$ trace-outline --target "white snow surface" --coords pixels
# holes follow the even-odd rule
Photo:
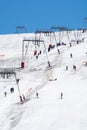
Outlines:
[[[87,61],[87,32],[83,33],[78,31],[77,32],[79,36],[76,38],[84,39],[84,41],[78,44],[73,42],[72,47],[70,47],[67,32],[64,36],[63,41],[67,44],[60,46],[56,47],[49,52],[47,52],[50,63],[52,67],[49,68],[48,66],[46,54],[43,43],[40,43],[40,46],[35,48],[34,44],[30,41],[28,50],[24,57],[25,69],[20,69],[22,58],[22,49],[23,39],[28,38],[33,39],[35,35],[33,34],[20,34],[4,35],[0,35],[0,71],[6,68],[11,68],[15,69],[16,75],[19,80],[19,86],[21,97],[24,93],[25,99],[24,103],[20,103],[19,94],[15,79],[13,75],[8,78],[0,76],[0,130],[87,130],[87,66],[84,65]],[[51,42],[56,45],[56,43],[53,37],[51,39],[48,37],[43,35],[42,38],[45,41],[46,49]],[[35,50],[43,52],[38,57],[38,59],[33,55]],[[70,38],[75,40],[73,32],[70,32]],[[9,89],[13,87],[14,89],[14,93],[11,93]],[[59,33],[56,31],[57,41],[59,41],[58,37]],[[73,65],[76,65],[76,70],[77,71],[73,70]],[[26,45],[28,45],[28,42],[25,42],[25,53],[26,51]],[[7,91],[7,95],[5,98],[4,92]],[[61,100],[61,91],[63,93],[63,97]],[[60,49],[60,54],[58,54],[57,49]],[[36,96],[36,92],[38,92],[38,99]],[[70,53],[72,53],[72,58],[70,57]],[[68,66],[68,70],[66,70],[66,66]]]

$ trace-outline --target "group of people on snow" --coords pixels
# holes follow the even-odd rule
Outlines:
[[[10,93],[14,93],[14,88],[12,88],[14,87],[10,88]],[[7,95],[7,91],[5,91],[4,94],[5,98]]]
[[[72,65],[72,68],[75,72],[77,68],[76,65]],[[71,52],[70,54],[70,58],[73,58],[73,56]],[[66,70],[68,70],[68,65],[66,65]]]

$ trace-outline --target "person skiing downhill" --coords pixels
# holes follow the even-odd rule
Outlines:
[[[62,100],[63,96],[63,93],[62,91],[60,96],[62,97],[60,97]]]
[[[36,96],[38,99],[38,92],[36,92]]]
[[[7,92],[5,90],[4,94],[6,98],[7,95]]]
[[[72,58],[72,53],[70,53],[70,57]]]

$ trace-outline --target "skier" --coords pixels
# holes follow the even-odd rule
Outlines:
[[[85,66],[87,66],[87,62],[86,61]]]
[[[62,100],[63,96],[63,93],[62,91],[60,96],[62,97],[60,97]]]
[[[86,55],[87,57],[87,53],[86,51]]]
[[[38,59],[38,55],[36,55],[36,59]]]
[[[7,95],[7,92],[5,90],[4,94],[6,98]]]
[[[42,51],[41,53],[41,49],[39,53],[40,53],[41,56]]]
[[[23,100],[21,94],[20,97],[20,103],[23,103]]]
[[[38,99],[38,92],[36,92],[36,96]]]
[[[70,57],[72,58],[72,53],[70,53]]]
[[[76,65],[73,65],[73,68],[76,72]]]
[[[70,44],[69,42],[70,46],[71,48],[72,46],[71,42]]]
[[[48,47],[48,52],[50,52],[50,47]]]
[[[66,70],[68,70],[68,66],[66,66]]]
[[[34,51],[34,57],[37,53],[37,50]]]
[[[48,62],[48,67],[51,67],[49,60]]]
[[[14,88],[11,88],[10,91],[12,94],[14,92]]]
[[[60,54],[60,50],[58,48],[58,54]]]
[[[23,99],[25,102],[25,97],[23,93],[22,97],[23,95]]]

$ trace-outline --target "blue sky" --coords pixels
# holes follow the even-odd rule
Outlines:
[[[0,0],[0,34],[6,34],[15,33],[16,31],[16,27],[19,26],[25,26],[28,33],[29,32],[34,32],[38,29],[48,29],[52,26],[62,26],[70,28],[81,28],[86,25],[85,24],[86,21],[82,20],[85,18],[83,17],[87,17],[87,0]]]

